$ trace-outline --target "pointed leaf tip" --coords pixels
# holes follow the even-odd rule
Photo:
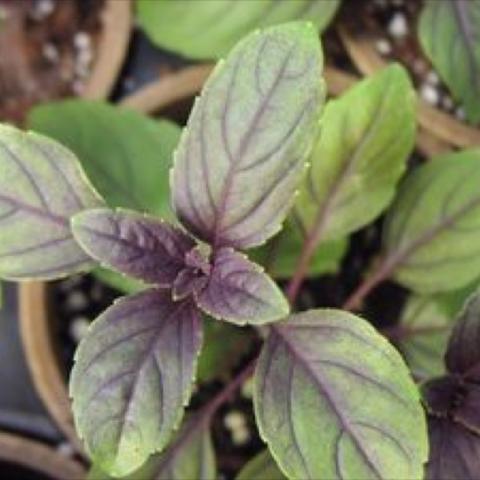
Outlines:
[[[176,153],[171,181],[174,208],[180,221],[195,235],[216,247],[228,246],[244,249],[261,244],[278,231],[292,203],[294,194],[303,175],[304,165],[316,134],[324,96],[324,84],[321,77],[323,63],[319,40],[313,30],[297,22],[267,29],[258,34],[251,34],[239,43],[223,64],[215,69],[195,104]]]

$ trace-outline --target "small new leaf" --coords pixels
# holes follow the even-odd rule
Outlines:
[[[414,145],[415,133],[415,93],[405,70],[396,64],[357,84],[339,99],[328,102],[321,123],[322,132],[310,156],[311,167],[304,182],[295,205],[295,211],[306,232],[324,240],[338,240],[372,221],[390,204],[395,193],[396,186],[406,167],[406,161]]]
[[[315,138],[325,90],[322,78],[322,55],[317,34],[312,25],[304,23],[292,23],[252,33],[239,43],[224,62],[220,62],[208,81],[195,105],[176,152],[171,181],[174,208],[179,219],[188,230],[215,248],[226,246],[244,249],[261,244],[278,232],[291,204],[305,167],[305,162]]]
[[[96,264],[80,247],[74,239],[70,229],[70,217],[85,209],[102,206],[103,202],[88,182],[75,156],[68,150],[56,142],[45,137],[31,132],[25,133],[10,126],[0,125],[0,276],[14,280],[41,279],[54,279],[91,268]]]
[[[440,75],[449,87],[456,98],[462,103],[469,120],[476,123],[480,121],[480,37],[478,33],[480,18],[480,0],[428,0],[420,16],[419,29],[420,40],[424,50]]]
[[[147,0],[138,0],[136,4],[139,23],[152,41],[160,47],[175,51],[192,58],[219,58],[225,55],[238,40],[255,28],[261,28],[294,20],[305,20],[313,22],[318,30],[323,30],[331,20],[340,4],[340,0],[284,0],[240,1],[222,0],[208,1],[172,0],[155,1]],[[202,35],[192,35],[192,32],[202,31]]]
[[[127,475],[141,466],[151,454],[162,449],[168,441],[182,414],[183,408],[190,396],[192,380],[201,341],[201,328],[199,314],[191,301],[173,303],[169,291],[149,290],[134,296],[123,298],[103,313],[94,323],[77,351],[70,386],[75,422],[79,434],[85,441],[87,451],[102,470],[115,476]]]
[[[198,306],[211,316],[241,325],[248,324],[258,325],[282,319],[289,314],[289,305],[280,289],[260,267],[247,259],[244,255],[229,248],[221,248],[215,255],[208,283],[204,289],[196,293],[196,299]]]
[[[186,254],[195,246],[195,242],[182,231],[154,218],[130,211],[122,210],[113,211],[105,208],[84,211],[72,218],[72,229],[76,240],[88,254],[103,264],[120,272],[148,283],[163,287],[168,287],[172,285],[175,279],[184,266]]]
[[[480,275],[480,172],[480,150],[469,150],[461,152],[443,155],[416,169],[405,181],[394,205],[387,218],[384,239],[386,256],[391,264],[394,278],[403,285],[421,294],[428,294],[458,289],[468,284]]]
[[[259,359],[255,382],[255,412],[261,435],[267,441],[276,461],[290,479],[338,478],[421,479],[428,448],[425,418],[417,390],[402,359],[393,347],[366,322],[351,314],[334,310],[312,310],[308,312],[291,316],[288,321],[272,328]]]

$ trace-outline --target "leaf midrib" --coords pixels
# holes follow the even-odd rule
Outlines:
[[[248,129],[242,138],[234,156],[235,162],[230,161],[227,175],[225,179],[225,183],[220,196],[220,200],[214,225],[214,248],[218,247],[219,236],[221,232],[221,223],[224,217],[228,199],[231,189],[235,173],[243,157],[247,151],[254,133],[258,124],[267,110],[267,107],[271,100],[282,79],[290,59],[292,49],[286,54],[277,77],[270,87],[263,100],[257,110]],[[235,86],[233,81],[227,93],[227,100],[229,97],[230,90]],[[228,111],[229,106],[227,103],[225,107]],[[230,153],[226,150],[227,158]]]
[[[361,455],[378,480],[381,480],[382,476],[365,451],[350,424],[349,420],[342,414],[341,410],[337,407],[335,399],[335,394],[329,390],[328,386],[325,383],[316,373],[309,364],[308,359],[295,346],[289,339],[287,335],[283,332],[281,327],[276,326],[272,326],[272,330],[280,337],[291,354],[293,356],[298,360],[305,370],[307,372],[322,391],[331,409],[339,420],[344,432],[348,433],[351,438],[354,442]]]

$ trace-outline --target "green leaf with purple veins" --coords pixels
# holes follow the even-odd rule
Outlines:
[[[480,150],[474,149],[439,156],[427,164],[420,166],[407,177],[387,218],[384,233],[385,254],[393,277],[404,286],[422,294],[429,294],[458,289],[465,286],[480,275]]]
[[[381,214],[393,200],[398,182],[405,171],[408,158],[414,146],[416,121],[415,114],[415,93],[406,71],[398,65],[392,65],[355,85],[338,99],[329,101],[321,121],[321,134],[314,147],[310,156],[311,167],[308,172],[295,205],[295,212],[307,235],[321,241],[338,240],[368,224]]]
[[[215,318],[225,320],[239,325],[250,324],[258,325],[279,320],[287,316],[289,312],[289,305],[282,292],[273,280],[256,264],[248,260],[246,256],[229,248],[222,248],[215,253],[212,264],[212,270],[205,288],[195,293],[197,305],[208,314]]]
[[[195,247],[195,242],[182,231],[158,219],[130,211],[118,209],[114,211],[106,208],[89,210],[80,213],[72,218],[72,229],[76,240],[87,253],[104,265],[122,273],[150,284],[165,287],[171,286],[177,276],[184,267],[186,254]]]
[[[6,125],[0,125],[0,276],[15,280],[38,279],[54,279],[95,267],[95,262],[82,250],[73,237],[70,228],[70,217],[85,209],[103,206],[103,201],[89,183],[83,172],[77,159],[70,151],[56,142],[45,137],[31,132],[26,133]]]
[[[468,119],[472,122],[477,124],[480,120],[480,36],[479,32],[480,18],[480,0],[428,0],[420,16],[419,25],[419,35],[422,47],[434,66],[453,94],[462,104]]]
[[[325,91],[324,83],[321,77],[323,60],[317,33],[310,23],[290,23],[250,34],[236,46],[224,62],[219,62],[196,102],[176,152],[171,179],[174,208],[179,219],[188,230],[215,248],[226,246],[244,249],[261,244],[280,230],[304,171],[306,160],[315,139]]]
[[[76,428],[94,462],[104,471],[115,476],[127,475],[141,466],[152,453],[163,449],[180,420],[184,406],[189,400],[197,359],[201,344],[201,322],[198,311],[191,301],[173,302],[169,291],[159,290],[149,290],[133,296],[120,299],[94,322],[77,350],[70,385]]]
[[[418,479],[423,477],[423,465],[427,458],[428,446],[425,417],[418,391],[400,355],[370,324],[351,314],[336,310],[312,310],[304,313],[293,315],[286,321],[273,326],[264,346],[257,366],[254,397],[255,413],[262,438],[266,441],[277,463],[289,478],[299,479],[339,478]]]

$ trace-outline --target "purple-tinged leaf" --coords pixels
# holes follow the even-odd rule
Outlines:
[[[229,248],[222,248],[217,251],[213,260],[212,270],[207,286],[200,292],[196,293],[197,304],[200,308],[213,317],[241,325],[246,324],[262,324],[275,321],[286,317],[289,312],[289,305],[282,292],[261,267],[247,259],[244,255]]]
[[[184,406],[189,400],[197,356],[201,345],[201,329],[199,313],[192,301],[173,302],[169,291],[153,289],[118,301],[96,320],[77,351],[70,386],[76,427],[95,463],[103,470],[115,476],[125,475],[140,467],[151,454],[163,448],[180,420]]]
[[[93,267],[95,263],[78,245],[70,231],[70,217],[85,209],[102,206],[103,202],[88,181],[81,169],[77,159],[71,152],[59,144],[43,136],[30,132],[26,133],[6,125],[0,125],[0,277],[17,280],[58,278]]]
[[[450,338],[445,358],[447,367],[450,372],[463,375],[474,380],[480,380],[480,292],[477,292],[468,299],[458,318]]]
[[[95,209],[82,212],[72,219],[72,230],[77,241],[88,254],[103,264],[120,272],[148,283],[164,287],[170,287],[179,273],[185,266],[185,256],[195,246],[195,242],[183,232],[158,219],[126,210]]]
[[[448,418],[438,417],[430,415],[428,419],[430,447],[429,461],[426,467],[426,476],[427,480],[460,480],[477,479],[480,471],[480,437]]]
[[[463,386],[463,391],[460,391],[460,395],[456,399],[458,406],[454,414],[454,419],[459,423],[460,423],[470,430],[475,432],[480,436],[480,388],[479,384],[469,383]]]
[[[458,378],[448,375],[426,382],[422,387],[424,402],[428,411],[437,416],[446,416],[450,414],[457,403],[458,393],[461,388],[461,384]]]
[[[197,292],[199,292],[208,284],[208,278],[203,274],[197,272],[191,268],[186,268],[179,273],[172,285],[172,296],[175,301],[183,299]]]
[[[243,249],[261,244],[278,231],[290,207],[304,170],[306,160],[316,135],[324,94],[324,84],[322,78],[322,56],[317,32],[310,23],[290,23],[252,33],[237,45],[224,62],[220,62],[208,81],[194,107],[176,153],[171,179],[174,207],[179,219],[189,231],[215,247],[230,246]]]
[[[426,422],[418,391],[400,355],[371,325],[356,316],[336,310],[312,310],[307,312],[291,316],[288,321],[274,325],[261,353],[256,372],[254,398],[256,416],[262,438],[266,441],[277,463],[289,478],[302,479],[386,479],[421,479],[428,449]]]

